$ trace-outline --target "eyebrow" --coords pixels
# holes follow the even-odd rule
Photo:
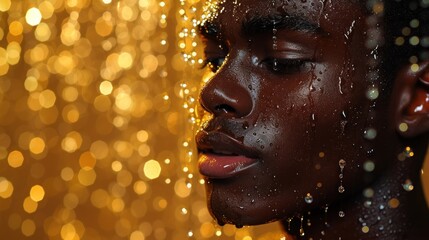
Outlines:
[[[323,34],[324,32],[322,28],[319,25],[312,22],[299,16],[283,14],[273,14],[275,15],[259,16],[253,16],[245,20],[242,24],[241,31],[247,36],[252,36],[263,33],[267,32],[271,32],[275,29],[280,30],[284,29],[289,30],[296,31],[313,34]],[[210,21],[206,21],[198,26],[199,34],[206,37],[219,37],[221,30],[219,25],[214,22]]]
[[[323,33],[323,31],[318,24],[312,22],[299,16],[282,14],[274,14],[276,15],[260,16],[254,16],[243,22],[242,29],[245,35],[250,36],[266,32],[271,32],[275,29],[280,30],[284,29],[314,34],[319,34]]]

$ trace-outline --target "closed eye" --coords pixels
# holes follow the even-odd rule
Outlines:
[[[308,61],[309,60],[301,59],[296,59],[276,58],[266,58],[266,59],[262,61],[262,64],[271,71],[276,74],[290,74],[295,73],[301,70],[301,69]]]

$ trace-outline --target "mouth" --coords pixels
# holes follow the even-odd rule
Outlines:
[[[252,149],[245,146],[239,141],[232,137],[224,133],[215,131],[213,132],[207,132],[202,130],[197,133],[196,138],[199,154],[199,161],[198,165],[200,173],[208,178],[219,179],[224,179],[236,176],[242,172],[258,164],[257,156],[257,152]]]

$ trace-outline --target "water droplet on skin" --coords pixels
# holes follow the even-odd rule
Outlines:
[[[342,77],[337,78],[339,79],[338,85],[339,91],[339,92],[342,96],[344,94],[342,90]]]
[[[351,24],[351,25],[347,31],[344,35],[347,41],[348,39],[349,41],[350,35],[352,35],[353,31],[356,21],[354,20]]]
[[[274,71],[278,71],[279,70],[278,67],[278,62],[275,58],[273,61],[273,65],[272,68]]]
[[[339,217],[343,218],[345,215],[344,211],[339,211]]]
[[[313,201],[313,196],[309,193],[308,192],[304,199],[307,204],[311,204]]]
[[[343,186],[339,186],[338,189],[339,194],[340,193],[344,193],[345,189]]]

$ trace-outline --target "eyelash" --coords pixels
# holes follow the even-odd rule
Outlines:
[[[298,71],[306,64],[307,60],[303,59],[290,59],[268,58],[262,61],[262,63],[271,71],[276,74],[290,74],[294,73]]]
[[[299,71],[302,66],[304,66],[307,60],[301,59],[290,59],[268,58],[260,62],[264,65],[272,72],[279,75],[284,74],[291,74]],[[225,60],[225,57],[216,57],[214,58],[209,58],[205,59],[201,67],[203,69],[209,67],[212,72],[216,73],[222,65]]]
[[[215,57],[211,58],[207,58],[204,60],[202,66],[201,64],[201,69],[203,69],[207,67],[209,67],[212,72],[215,73],[218,71],[218,70],[222,65],[225,60],[225,57]]]

